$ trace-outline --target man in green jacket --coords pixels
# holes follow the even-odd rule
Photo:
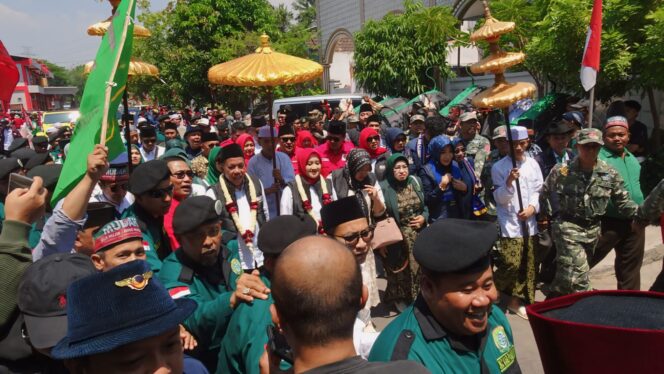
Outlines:
[[[610,200],[605,214],[601,219],[601,235],[590,263],[591,268],[602,260],[615,247],[615,270],[618,289],[640,290],[640,271],[643,260],[645,243],[645,226],[637,225],[632,228],[632,218],[620,214],[614,205]],[[617,171],[624,181],[624,187],[632,201],[638,205],[642,205],[644,198],[640,183],[640,173],[641,167],[637,159],[627,148],[630,138],[629,125],[626,118],[618,116],[608,118],[603,133],[604,146],[600,149],[599,158]]]
[[[455,219],[444,219],[436,222],[421,232],[414,245],[414,256],[422,269],[421,290],[416,301],[384,329],[373,346],[369,361],[390,361],[406,359],[420,362],[433,373],[520,373],[513,341],[512,330],[504,314],[494,304],[498,295],[494,282],[489,252],[497,239],[496,227],[493,223]]]
[[[268,342],[267,327],[273,325],[269,307],[274,303],[271,296],[264,300],[255,300],[252,304],[244,303],[238,306],[229,323],[226,335],[222,342],[217,369],[217,373],[222,374],[236,373],[257,374],[262,372],[259,362],[265,351],[265,347]],[[270,281],[277,260],[282,251],[292,243],[303,237],[317,234],[317,223],[307,216],[300,217],[291,215],[283,215],[268,221],[262,228],[258,235],[258,247],[263,252],[265,260],[261,278],[267,286],[271,287]]]
[[[257,271],[251,274],[245,274],[242,270],[237,253],[237,245],[234,241],[229,244],[229,248],[221,246],[222,234],[219,214],[222,206],[206,196],[196,196],[184,200],[175,211],[173,222],[173,229],[181,247],[165,259],[159,276],[164,285],[174,299],[185,297],[196,301],[198,305],[194,313],[185,320],[184,326],[198,341],[198,349],[192,355],[200,359],[212,372],[215,368],[219,348],[234,310],[242,301],[252,302],[256,299],[267,299],[269,290],[260,279]]]

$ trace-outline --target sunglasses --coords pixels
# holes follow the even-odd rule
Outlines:
[[[282,137],[279,139],[283,142],[287,142],[285,143],[291,142],[289,143],[295,142],[296,138],[294,137]]]
[[[367,141],[370,142],[378,141],[380,140],[380,136],[375,136],[367,138]]]
[[[343,238],[347,246],[354,246],[358,243],[360,236],[365,243],[369,243],[372,239],[374,234],[375,225],[371,225],[366,229],[358,232],[352,233],[344,236],[340,236],[334,235],[339,238]]]
[[[150,197],[153,198],[162,198],[167,195],[172,195],[173,191],[173,187],[171,184],[171,186],[161,189],[151,190],[145,193]]]
[[[184,179],[186,175],[186,177],[193,178],[194,176],[194,175],[193,171],[189,170],[183,170],[170,174],[173,176],[177,179]]]

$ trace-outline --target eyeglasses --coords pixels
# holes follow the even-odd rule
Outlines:
[[[375,136],[367,138],[367,141],[370,142],[378,141],[380,140],[380,136]]]
[[[122,183],[124,184],[115,184],[102,186],[108,188],[109,188],[111,192],[116,193],[120,191],[120,190],[125,191],[127,191],[128,187],[128,184],[126,183]]]
[[[296,138],[294,137],[290,137],[291,136],[287,137],[282,137],[279,139],[283,142],[291,142],[289,143],[295,142]]]
[[[370,225],[367,229],[357,232],[353,233],[343,236],[339,236],[335,235],[335,237],[342,238],[347,246],[354,246],[358,243],[360,236],[364,242],[368,244],[372,240],[374,233],[375,225]]]
[[[150,197],[153,198],[162,198],[167,195],[172,195],[173,191],[173,187],[171,184],[169,187],[161,189],[151,190],[145,193]]]
[[[194,175],[193,171],[189,170],[183,170],[170,174],[173,176],[177,179],[183,179],[186,177],[185,176],[190,178],[193,179]]]
[[[327,136],[326,139],[327,141],[332,142],[340,142],[341,140],[340,138],[332,136]]]

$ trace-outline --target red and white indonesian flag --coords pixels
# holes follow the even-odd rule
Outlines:
[[[581,83],[585,91],[589,91],[595,86],[597,76],[600,66],[600,51],[601,43],[602,21],[602,0],[594,0],[594,1],[590,25],[588,29],[580,74]]]

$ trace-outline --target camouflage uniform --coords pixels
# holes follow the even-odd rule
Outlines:
[[[490,144],[489,140],[480,134],[476,134],[472,140],[468,142],[464,141],[466,149],[466,157],[473,160],[473,165],[475,170],[476,178],[479,180],[481,176],[481,171],[484,165],[487,155],[490,150]]]
[[[554,243],[558,251],[556,257],[557,270],[550,288],[553,293],[564,294],[590,290],[588,257],[592,257],[593,252],[600,236],[600,219],[605,213],[610,199],[621,215],[627,217],[644,217],[637,204],[632,201],[621,177],[618,172],[603,161],[598,160],[591,174],[580,170],[578,156],[567,166],[559,164],[554,167],[544,183],[541,199],[541,207],[546,215],[553,218],[552,229]]]
[[[487,214],[496,218],[496,204],[493,195],[493,182],[491,176],[491,169],[494,163],[502,159],[497,149],[493,149],[486,157],[486,153],[483,149],[479,151],[476,157],[485,160],[480,173],[480,180],[483,188],[481,197],[487,209]]]
[[[664,179],[662,179],[652,190],[645,200],[642,206],[643,217],[649,221],[654,221],[660,218],[660,217],[664,212]]]

